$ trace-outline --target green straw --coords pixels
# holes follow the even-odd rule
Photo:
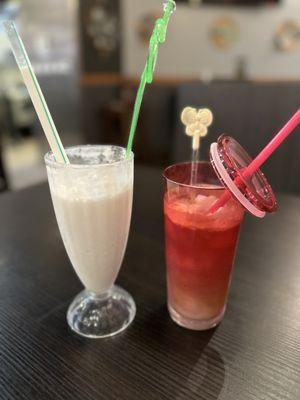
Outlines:
[[[144,91],[146,86],[146,83],[151,84],[153,80],[153,75],[155,68],[158,54],[158,50],[159,44],[165,43],[166,37],[167,29],[169,21],[171,15],[176,9],[176,4],[174,0],[169,0],[164,3],[164,15],[156,21],[154,29],[150,39],[149,50],[147,61],[144,69],[142,74],[135,102],[132,120],[130,130],[126,153],[126,157],[128,158],[132,150],[133,142],[143,98]]]
[[[52,151],[57,162],[68,164],[69,161],[52,118],[34,71],[21,38],[17,31],[13,21],[5,21],[3,25],[10,43],[12,50],[26,86],[42,126]]]

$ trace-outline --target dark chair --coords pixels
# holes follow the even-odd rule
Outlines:
[[[6,175],[2,159],[2,151],[0,147],[0,192],[2,192],[8,189],[8,187]]]
[[[9,131],[12,125],[12,121],[10,109],[9,104],[5,98],[1,97],[0,100],[0,193],[8,189],[8,183],[2,156],[2,143],[3,133]]]
[[[182,85],[177,89],[176,104],[176,121],[172,153],[172,161],[176,162],[191,159],[190,138],[184,135],[184,130],[179,118],[181,110],[186,106],[207,107],[213,111],[215,118],[213,126],[209,129],[209,135],[202,140],[201,153],[201,158],[208,159],[210,143],[217,140],[218,136],[224,133],[231,135],[243,145],[250,155],[255,156],[300,106],[300,84],[294,84],[284,83],[276,84],[225,82],[206,84],[196,82]],[[281,147],[262,168],[274,188],[283,192],[300,193],[300,144],[300,129],[281,145]]]
[[[173,85],[155,85],[146,87],[134,141],[135,162],[140,163],[154,165],[165,165],[169,162],[170,150],[170,145],[173,133],[174,109],[175,90]],[[93,143],[113,143],[125,146],[127,143],[137,89],[137,85],[128,83],[119,88],[119,92],[114,91],[110,88],[87,88],[83,93],[86,100],[83,106],[85,125],[84,129],[86,141]]]
[[[144,162],[153,165],[165,165],[169,162],[170,150],[170,146],[173,133],[172,124],[174,120],[174,108],[175,92],[174,87],[167,85],[155,85],[147,86],[142,106],[141,113],[142,117],[140,120],[136,134],[136,152],[138,153],[140,149],[147,149],[143,152],[148,156],[144,158]]]
[[[96,144],[103,143],[107,134],[102,112],[107,105],[108,104],[119,97],[119,88],[117,85],[97,86],[90,86],[82,86],[81,95],[81,123],[84,141],[89,144]]]

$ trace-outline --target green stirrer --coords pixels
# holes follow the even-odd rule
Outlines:
[[[166,37],[167,29],[169,21],[171,15],[176,9],[176,5],[175,1],[171,0],[164,1],[164,15],[156,21],[153,32],[150,39],[149,50],[146,64],[142,74],[135,102],[132,120],[130,130],[126,153],[126,159],[130,154],[132,149],[133,141],[136,129],[146,83],[151,84],[153,80],[153,75],[156,64],[158,54],[158,50],[159,44],[165,43]]]

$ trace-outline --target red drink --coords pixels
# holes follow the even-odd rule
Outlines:
[[[190,163],[184,163],[168,168],[165,173],[166,187],[164,202],[167,270],[168,300],[168,306],[172,319],[181,325],[194,329],[207,329],[215,325],[222,319],[225,309],[237,241],[240,227],[244,212],[241,206],[234,199],[229,202],[215,214],[210,214],[209,210],[212,205],[224,192],[212,168],[209,163],[199,163],[197,187],[193,187],[187,184],[190,178]]]

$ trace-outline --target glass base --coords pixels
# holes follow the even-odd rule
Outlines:
[[[86,290],[83,291],[77,295],[69,307],[67,314],[67,320],[70,327],[73,331],[82,336],[89,338],[101,338],[110,337],[119,333],[126,329],[134,319],[136,312],[136,308],[134,300],[128,292],[118,286],[114,285],[108,293],[97,295]]]
[[[168,304],[168,308],[171,319],[176,323],[182,327],[193,330],[201,331],[206,330],[213,328],[219,324],[222,320],[224,316],[226,309],[226,304],[219,315],[211,319],[207,320],[191,319],[183,316],[176,311]]]

